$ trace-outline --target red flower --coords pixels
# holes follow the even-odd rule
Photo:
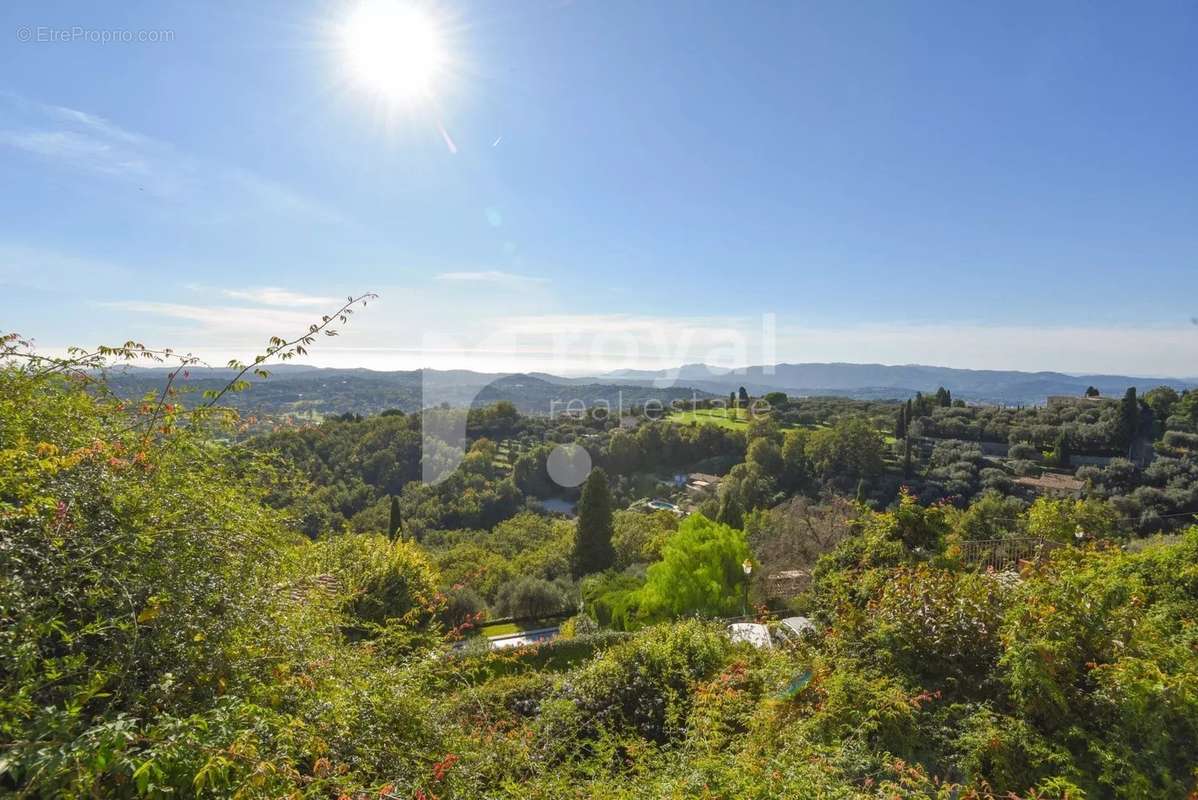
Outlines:
[[[452,753],[446,755],[443,759],[435,764],[433,769],[435,779],[439,781],[443,780],[454,763],[458,760],[458,756]]]

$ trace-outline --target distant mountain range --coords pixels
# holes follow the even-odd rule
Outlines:
[[[646,383],[559,378],[555,376],[476,372],[464,370],[375,371],[363,369],[331,369],[292,365],[269,366],[270,377],[264,380],[247,374],[251,387],[244,392],[226,395],[222,402],[245,413],[330,415],[346,413],[371,414],[396,408],[407,412],[444,404],[454,407],[487,405],[508,400],[524,413],[545,415],[594,406],[604,400],[613,411],[656,401],[668,407],[672,400],[713,397],[709,392],[679,385],[659,388]],[[161,368],[126,368],[110,372],[109,384],[118,395],[134,399],[161,390],[169,370]],[[194,368],[176,379],[176,386],[190,392],[182,395],[183,403],[198,402],[204,390],[222,388],[236,373],[223,368]]]
[[[1160,385],[1168,385],[1178,390],[1198,387],[1198,378],[1149,378],[1113,375],[1072,375],[1056,372],[1027,372],[1008,370],[975,370],[919,365],[898,365],[835,363],[807,363],[749,367],[731,371],[702,364],[685,365],[675,370],[648,371],[624,370],[603,374],[596,379],[603,381],[630,381],[660,386],[674,383],[722,394],[743,386],[753,395],[778,390],[790,394],[847,396],[863,399],[906,398],[918,391],[928,392],[944,385],[955,397],[975,402],[1025,405],[1042,404],[1052,395],[1081,395],[1092,385],[1104,395],[1122,395],[1130,385],[1142,392]]]
[[[722,397],[742,386],[755,396],[778,390],[794,396],[842,396],[863,399],[903,399],[944,385],[957,398],[973,402],[1027,405],[1042,404],[1052,395],[1081,395],[1091,385],[1107,396],[1121,396],[1130,385],[1142,392],[1162,384],[1181,390],[1198,387],[1198,378],[1185,379],[963,369],[917,365],[890,366],[877,364],[813,363],[749,367],[732,371],[702,364],[689,364],[674,370],[622,370],[589,377],[565,377],[542,373],[517,374],[446,370],[379,371],[363,369],[332,369],[293,365],[274,366],[268,380],[253,379],[249,391],[229,396],[229,405],[257,413],[368,414],[394,408],[410,411],[443,404],[452,406],[483,405],[507,399],[524,413],[545,414],[563,410],[572,399],[590,406],[602,400],[626,408],[655,400],[667,406],[674,399]],[[134,398],[162,387],[166,369],[127,368],[111,373],[110,383],[119,394]],[[233,376],[232,370],[196,368],[182,384],[197,391],[220,387]]]

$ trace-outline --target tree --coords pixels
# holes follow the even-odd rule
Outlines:
[[[1060,467],[1065,467],[1069,466],[1071,456],[1068,439],[1064,429],[1058,433],[1055,442],[1054,449],[1052,453],[1052,460],[1055,466]]]
[[[955,531],[965,540],[987,540],[1007,538],[1022,535],[1023,504],[1018,498],[1005,496],[999,492],[991,490],[986,492],[957,517],[953,526]]]
[[[1151,408],[1156,419],[1163,424],[1172,414],[1175,406],[1180,398],[1178,392],[1171,387],[1162,385],[1147,392],[1144,396],[1144,402]]]
[[[681,522],[677,533],[665,543],[661,561],[649,567],[645,585],[634,594],[638,620],[644,622],[666,619],[684,614],[696,613],[706,616],[729,616],[740,612],[742,591],[746,580],[741,563],[751,556],[743,531],[696,514]]]
[[[1171,410],[1171,416],[1178,417],[1182,425],[1192,431],[1198,431],[1198,390],[1188,390],[1182,394],[1180,398]]]
[[[869,479],[879,474],[882,468],[882,439],[869,421],[859,418],[849,418],[837,422],[834,427],[817,430],[811,434],[808,451],[817,473],[826,480],[841,480],[846,487],[855,485],[862,478]]]
[[[578,518],[575,535],[572,569],[575,578],[607,569],[614,565],[616,556],[612,543],[613,523],[612,498],[606,474],[600,467],[590,473],[584,485],[578,505]]]
[[[1122,447],[1129,447],[1137,432],[1139,420],[1139,406],[1135,387],[1129,387],[1120,403],[1120,408],[1116,431],[1116,440]]]
[[[781,483],[786,490],[802,489],[811,481],[811,467],[807,452],[808,432],[804,429],[786,432],[784,439],[782,450],[783,469]]]
[[[1085,397],[1095,398],[1100,396],[1100,391],[1095,387],[1091,385],[1086,388],[1085,393]]]
[[[739,498],[739,492],[730,485],[725,485],[721,493],[717,521],[722,524],[741,529],[743,525],[743,517],[744,509]]]
[[[402,518],[399,497],[395,495],[391,495],[388,525],[388,538],[393,541],[401,536]]]
[[[742,404],[748,404],[750,400],[750,396],[745,387],[740,385],[738,392],[738,396],[739,400]]]
[[[766,439],[779,445],[782,441],[782,430],[776,421],[767,414],[756,416],[750,416],[749,422],[746,432],[746,441],[751,443],[755,440]]]
[[[678,518],[670,511],[657,511],[649,514],[638,511],[627,510],[614,512],[613,544],[617,559],[616,567],[625,568],[637,563],[651,563],[659,559],[663,544],[678,527]]]
[[[821,556],[833,550],[839,543],[853,534],[856,521],[861,512],[858,506],[843,497],[831,495],[818,504],[804,497],[795,497],[774,508],[752,513],[745,519],[745,532],[755,556],[763,564],[763,574],[792,569],[812,569]]]
[[[952,405],[951,392],[943,386],[937,388],[935,395],[935,402],[937,406],[944,407],[949,407]]]
[[[751,441],[746,454],[746,463],[755,464],[766,474],[779,479],[784,471],[782,451],[774,441],[767,438],[758,438]]]
[[[565,610],[567,604],[565,595],[559,587],[550,581],[530,576],[523,576],[506,583],[499,588],[496,601],[496,610],[500,615],[518,618],[539,618]]]
[[[778,482],[774,476],[766,472],[756,462],[744,462],[733,467],[725,477],[721,485],[721,492],[729,492],[735,495],[741,512],[773,504],[777,501]]]
[[[1076,534],[1081,533],[1087,537],[1102,538],[1115,536],[1118,532],[1118,512],[1107,502],[1095,499],[1074,500],[1040,497],[1027,509],[1026,526],[1029,535],[1064,543],[1076,541]]]
[[[641,453],[636,437],[623,430],[618,430],[612,434],[608,446],[607,463],[615,474],[619,475],[631,473],[639,465]]]

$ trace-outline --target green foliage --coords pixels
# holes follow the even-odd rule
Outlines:
[[[421,627],[429,623],[442,604],[437,588],[439,577],[423,552],[413,543],[389,539],[379,534],[346,534],[320,540],[312,544],[307,555],[309,562],[323,574],[336,576],[339,592],[345,599],[345,611],[355,630],[365,635],[375,633],[386,627],[398,625],[408,628]]]
[[[402,534],[402,514],[398,496],[392,495],[390,499],[389,516],[387,528],[388,537],[392,540],[399,538]]]
[[[590,575],[581,582],[580,592],[586,613],[601,625],[618,629],[631,628],[636,592],[644,583],[643,578],[633,574],[609,572]]]
[[[1111,505],[1098,500],[1069,500],[1040,497],[1027,509],[1026,528],[1028,535],[1044,538],[1063,543],[1073,542],[1079,534],[1092,538],[1107,538],[1117,536],[1119,529],[1117,512]]]
[[[539,618],[558,613],[568,608],[569,598],[561,586],[540,578],[525,576],[504,584],[499,588],[495,604],[497,615],[518,618]]]
[[[651,513],[644,513],[637,511],[616,511],[613,516],[613,531],[612,542],[616,555],[616,567],[625,568],[635,564],[648,564],[660,559],[663,545],[678,527],[678,517],[669,511],[655,511]]]
[[[999,633],[1007,590],[993,575],[958,572],[921,565],[894,570],[869,606],[869,614],[873,618],[870,642],[892,659],[896,667],[922,685],[936,685],[974,696],[985,689],[978,684],[979,677],[988,675],[993,670],[1000,651]]]
[[[1028,508],[994,493],[965,508],[921,504],[908,492],[883,513],[840,499],[789,499],[783,506],[744,512],[749,534],[693,514],[676,527],[669,516],[615,513],[610,535],[624,572],[596,571],[579,585],[585,615],[567,622],[568,639],[494,652],[441,634],[480,613],[488,600],[509,609],[570,596],[575,524],[519,510],[515,484],[497,472],[498,447],[479,438],[449,488],[405,486],[399,490],[403,515],[426,533],[423,543],[388,539],[388,477],[367,486],[361,533],[297,535],[313,483],[337,497],[353,472],[339,458],[370,460],[415,432],[411,416],[335,420],[266,448],[233,444],[212,418],[147,430],[143,413],[68,380],[3,369],[0,377],[0,793],[34,797],[620,797],[1037,798],[1182,798],[1198,789],[1193,765],[1198,719],[1198,528],[1123,551],[1102,537],[1121,536],[1122,500],[1038,500]],[[739,614],[747,557],[765,570],[817,561],[811,590],[793,602],[818,622],[818,631],[790,647],[764,651],[729,643],[719,624],[683,618]],[[754,455],[733,478],[737,499],[788,492],[790,467],[819,469],[804,432],[782,440],[761,426]],[[1124,498],[1139,490],[1186,493],[1191,476],[1185,459],[1164,458],[1143,470],[1121,462],[1085,475],[1094,492]],[[1068,542],[1048,559],[995,574],[965,562],[959,542],[1027,534]],[[499,406],[475,422],[510,432],[530,423]],[[689,447],[658,428],[644,443],[665,450]],[[944,469],[956,469],[966,448],[943,447]],[[313,481],[287,465],[291,445]],[[777,455],[783,477],[761,475]],[[924,421],[947,410],[924,401]],[[380,456],[375,477],[395,474]],[[631,635],[594,627],[642,628]],[[1095,541],[1076,542],[1078,525]]]
[[[996,491],[988,491],[975,501],[965,510],[957,515],[952,524],[955,532],[966,540],[986,540],[1008,538],[1024,535],[1023,520],[1021,516],[1024,510],[1024,504],[1017,498],[1004,496]]]
[[[1087,783],[1098,796],[1181,796],[1193,789],[1192,743],[1198,740],[1198,635],[1193,621],[1198,605],[1198,528],[1191,528],[1181,543],[1171,547],[1158,546],[1133,555],[1098,551],[1065,550],[1049,568],[1024,584],[1004,622],[1001,671],[1015,709],[1034,725],[1068,745]]]
[[[578,516],[572,565],[575,578],[608,569],[615,563],[616,555],[612,545],[613,526],[612,515],[612,499],[605,472],[601,469],[594,469],[584,483],[578,506]]]
[[[741,563],[751,556],[743,532],[699,515],[691,515],[680,525],[677,533],[664,545],[662,561],[649,566],[646,581],[632,599],[638,622],[657,621],[694,613],[704,616],[732,616],[740,613],[746,579]]]
[[[692,703],[696,681],[708,677],[720,666],[730,646],[715,627],[696,621],[645,629],[629,641],[615,646],[574,674],[557,702],[570,704],[545,721],[550,728],[571,736],[592,736],[602,731],[631,733],[659,743],[680,737],[684,731]],[[568,733],[557,726],[567,720],[577,720],[583,724]]]
[[[876,429],[866,420],[859,418],[850,418],[837,423],[833,427],[816,430],[811,434],[807,447],[807,452],[815,471],[825,479],[846,487],[850,485],[855,486],[859,480],[875,477],[882,470],[882,440]]]

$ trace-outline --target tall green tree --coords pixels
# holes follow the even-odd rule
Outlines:
[[[740,500],[739,491],[727,485],[721,493],[717,521],[722,524],[738,529],[743,527],[744,508]]]
[[[605,570],[615,565],[616,555],[612,544],[613,524],[613,502],[606,474],[600,467],[590,473],[584,485],[578,505],[578,514],[572,563],[572,571],[575,578]]]
[[[1139,416],[1139,404],[1135,387],[1129,387],[1120,403],[1120,410],[1116,433],[1118,443],[1125,447],[1130,445],[1138,430]]]
[[[1068,439],[1065,431],[1060,431],[1057,436],[1052,454],[1052,461],[1059,467],[1068,467],[1070,464],[1071,454]]]
[[[402,515],[398,496],[391,495],[388,525],[388,538],[393,541],[400,537],[402,526]]]

